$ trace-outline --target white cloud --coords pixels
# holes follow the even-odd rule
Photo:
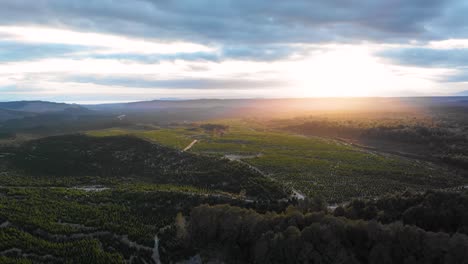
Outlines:
[[[448,39],[446,40],[436,41],[432,41],[426,46],[427,48],[440,49],[467,49],[468,47],[468,39]]]
[[[95,53],[100,53],[104,54],[117,53],[158,54],[165,54],[199,52],[211,52],[216,50],[216,48],[196,43],[186,42],[164,42],[153,39],[132,38],[121,36],[108,34],[81,32],[69,30],[44,27],[22,26],[0,26],[0,34],[5,34],[2,39],[11,41],[31,43],[47,43],[58,44],[77,45],[93,47],[101,48],[93,51]]]

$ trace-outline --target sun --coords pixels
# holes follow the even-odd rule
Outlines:
[[[346,97],[369,96],[376,96],[392,83],[396,83],[395,78],[392,73],[379,59],[372,55],[372,49],[359,46],[345,46],[339,47],[331,48],[324,52],[316,53],[304,60],[291,65],[290,76],[293,80],[295,92],[301,97]]]

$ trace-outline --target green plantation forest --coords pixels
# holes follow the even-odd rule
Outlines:
[[[347,99],[356,104],[365,103],[366,107],[328,109],[334,101],[325,101],[326,108],[316,107],[316,101],[266,100],[231,100],[155,101],[127,104],[83,106],[41,102],[20,102],[0,103],[0,263],[316,263],[439,263],[447,264],[468,263],[468,103],[462,98]],[[299,104],[311,107],[298,109],[290,106]]]

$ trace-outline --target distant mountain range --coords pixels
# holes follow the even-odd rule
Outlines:
[[[393,98],[384,97],[366,98],[319,98],[285,99],[208,99],[186,100],[158,100],[122,103],[86,105],[71,104],[42,101],[26,101],[0,102],[0,127],[11,129],[42,126],[44,123],[60,125],[57,121],[64,122],[68,125],[76,120],[91,122],[95,125],[104,122],[113,123],[120,117],[125,116],[125,118],[117,121],[131,123],[155,123],[188,122],[220,118],[250,117],[267,117],[277,114],[309,114],[324,111],[367,111],[371,112],[386,111],[400,112],[429,109],[433,107],[455,107],[468,108],[468,98],[461,95],[468,95],[468,91],[459,93],[460,96],[444,97],[415,97]]]

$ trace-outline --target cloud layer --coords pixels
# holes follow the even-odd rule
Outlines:
[[[27,0],[3,0],[0,5],[0,94],[3,100],[30,99],[49,99],[67,101],[89,100],[93,96],[99,100],[108,96],[108,100],[135,100],[168,97],[192,98],[197,97],[245,97],[383,95],[447,95],[468,89],[468,25],[467,21],[468,3],[462,0],[411,0],[373,0],[351,1],[343,0],[313,1],[303,0],[277,1],[221,0],[217,1],[199,0],[171,1],[162,0],[80,1],[54,0],[31,1]]]
[[[462,32],[464,28],[463,15],[468,9],[464,1],[454,1],[423,0],[403,1],[398,0],[376,1],[371,0],[355,1],[336,0],[322,1],[294,0],[290,1],[276,1],[222,0],[214,2],[207,0],[161,1],[142,0],[104,1],[73,1],[55,0],[39,1],[17,0],[4,0],[2,4],[1,20],[2,24],[37,24],[54,27],[58,26],[96,32],[116,33],[127,35],[178,40],[230,41],[243,43],[302,42],[334,40],[391,39],[405,39],[417,35],[422,38],[444,38],[447,34],[443,31]]]

